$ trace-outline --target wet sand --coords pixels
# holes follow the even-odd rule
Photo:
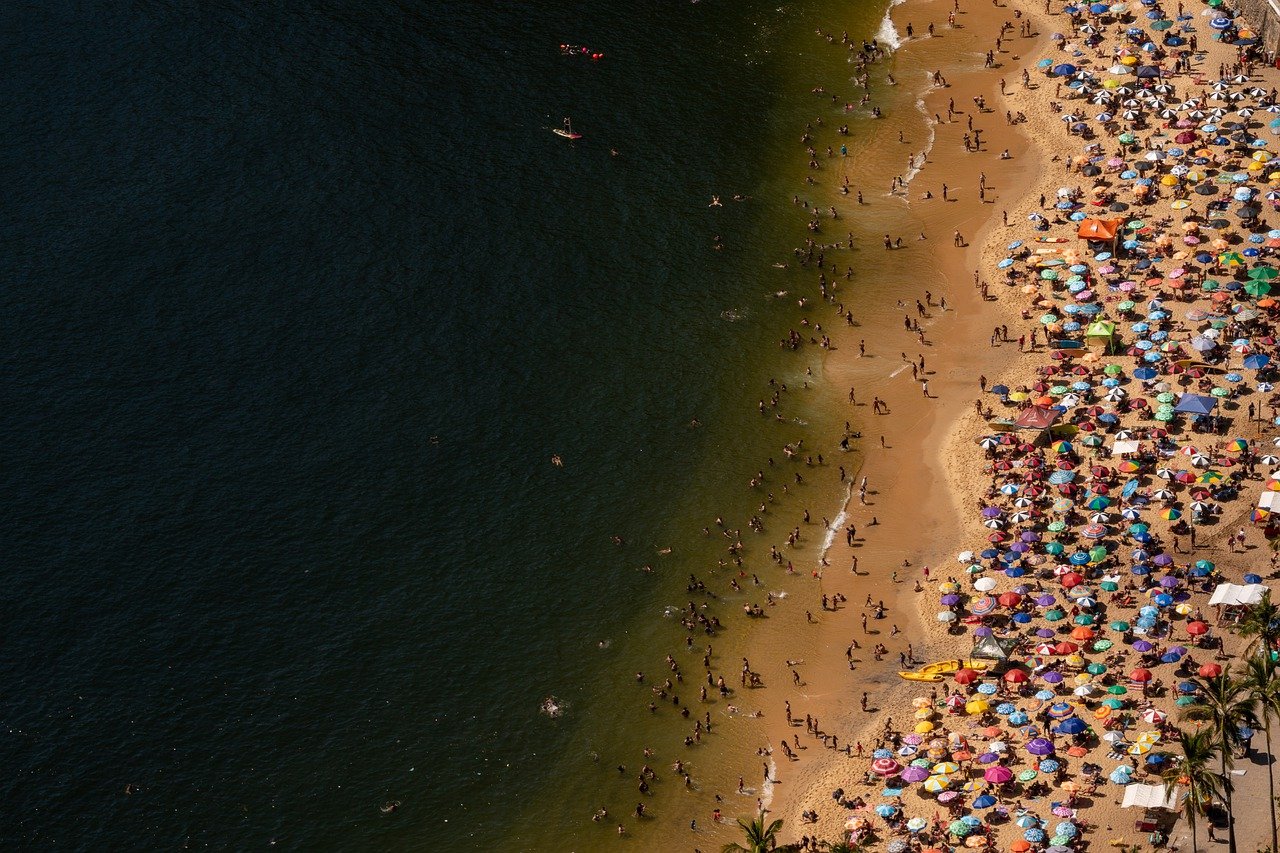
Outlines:
[[[899,29],[934,20],[939,38],[908,41],[901,50],[919,52],[944,73],[949,85],[926,96],[927,113],[943,116],[929,160],[912,182],[909,205],[932,238],[927,245],[938,261],[940,279],[928,282],[887,282],[911,305],[929,288],[935,303],[926,322],[928,346],[920,348],[915,336],[898,327],[868,349],[869,358],[856,358],[856,341],[850,336],[827,362],[827,375],[838,388],[859,387],[857,418],[864,431],[865,462],[855,476],[869,479],[868,507],[853,499],[847,511],[859,534],[852,549],[838,536],[822,581],[823,592],[846,595],[849,603],[838,613],[825,613],[813,658],[806,667],[806,689],[771,702],[771,742],[800,735],[799,761],[789,762],[781,756],[772,812],[785,821],[783,839],[794,841],[805,834],[832,840],[843,827],[843,813],[833,807],[830,791],[848,785],[859,764],[804,732],[804,714],[816,716],[825,732],[862,741],[868,750],[887,716],[880,710],[906,706],[902,700],[920,689],[898,677],[899,655],[910,643],[918,660],[929,660],[934,632],[929,606],[920,611],[914,585],[925,565],[949,568],[959,532],[957,506],[963,496],[952,489],[946,463],[957,423],[978,396],[977,377],[1000,375],[1017,356],[1016,345],[987,346],[992,326],[1010,321],[996,299],[983,300],[972,282],[987,240],[1003,246],[1000,214],[1039,192],[1044,157],[1023,125],[1007,125],[998,82],[1020,77],[1023,56],[1031,56],[1047,36],[1010,39],[997,67],[984,69],[981,60],[966,62],[952,55],[954,35],[944,27],[952,3],[908,3],[893,10]],[[960,33],[990,47],[1003,21],[1015,21],[1011,7],[978,6],[959,15]],[[930,396],[927,400],[899,354],[925,354]],[[867,594],[890,607],[884,620],[870,619],[866,634],[860,625]],[[984,132],[981,152],[966,153],[962,141],[970,116]],[[789,727],[780,711],[783,698],[789,700],[801,724]],[[889,402],[890,415],[870,415],[873,394]],[[845,650],[853,639],[860,643],[851,672]],[[988,202],[978,199],[979,174],[986,172]],[[889,647],[883,661],[875,661],[870,650],[877,642]],[[803,822],[802,812],[812,809],[821,815],[817,825]],[[953,231],[960,230],[968,245],[958,249],[951,244]],[[951,98],[957,107],[955,122],[944,122]],[[977,112],[973,97],[982,96],[991,112]],[[869,712],[860,710],[861,693],[869,693]],[[856,554],[861,574],[854,576],[849,567]],[[944,181],[954,201],[940,200]],[[919,198],[926,188],[935,195],[930,201]],[[879,449],[879,435],[886,436],[887,449]],[[948,311],[935,305],[945,295]],[[999,159],[1006,147],[1012,159]]]

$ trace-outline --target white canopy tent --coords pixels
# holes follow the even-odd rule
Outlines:
[[[1170,790],[1164,785],[1131,784],[1126,787],[1122,804],[1122,808],[1138,807],[1166,809],[1174,812],[1178,809],[1182,791],[1177,786]]]
[[[1227,606],[1250,605],[1258,603],[1269,588],[1262,584],[1255,584],[1241,585],[1225,583],[1217,586],[1213,593],[1209,602],[1210,606],[1219,605]]]

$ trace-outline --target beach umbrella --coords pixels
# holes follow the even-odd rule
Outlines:
[[[925,791],[931,793],[938,793],[946,790],[951,781],[949,777],[943,776],[931,776],[924,781],[922,786]]]
[[[878,775],[885,777],[894,775],[902,769],[902,765],[891,757],[882,757],[872,761],[871,768],[872,772]]]
[[[1087,724],[1078,717],[1073,716],[1065,719],[1058,725],[1057,730],[1060,734],[1071,735],[1078,734],[1086,730]]]
[[[1042,756],[1052,755],[1054,752],[1054,747],[1051,741],[1044,738],[1034,738],[1026,744],[1025,750],[1031,755]]]

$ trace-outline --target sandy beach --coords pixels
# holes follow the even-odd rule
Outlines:
[[[1083,186],[1084,195],[1063,209],[1129,220],[1168,217],[1172,194],[1148,206],[1116,187],[1119,167],[1113,168],[1111,181],[1095,196],[1086,192],[1095,182],[1080,174],[1083,140],[1062,121],[1064,111],[1077,112],[1099,132],[1099,154],[1111,155],[1119,124],[1104,130],[1091,117],[1104,109],[1079,96],[1062,106],[1070,92],[1061,76],[1048,76],[1041,64],[1048,58],[1055,67],[1075,53],[1103,76],[1118,46],[1111,37],[1123,22],[1096,27],[1100,41],[1096,49],[1067,51],[1051,33],[1072,33],[1072,23],[1055,2],[1049,15],[1044,8],[1019,3],[960,10],[955,31],[943,24],[953,7],[951,3],[908,3],[893,10],[899,32],[910,23],[917,34],[929,22],[936,22],[934,38],[907,41],[899,50],[924,52],[948,82],[928,95],[926,112],[944,119],[933,126],[937,136],[927,162],[913,178],[904,200],[931,236],[960,234],[956,241],[935,239],[932,244],[945,279],[926,283],[932,297],[919,319],[928,345],[920,348],[913,330],[902,333],[902,339],[868,341],[865,355],[857,356],[858,334],[842,335],[824,370],[835,388],[857,387],[857,403],[851,407],[855,424],[864,432],[866,459],[852,478],[867,481],[865,502],[854,497],[847,508],[848,521],[857,527],[850,543],[842,532],[828,555],[821,582],[823,598],[843,596],[847,603],[822,613],[819,637],[803,667],[803,685],[771,699],[769,734],[777,766],[770,817],[785,821],[779,838],[787,842],[808,844],[810,839],[829,841],[845,837],[850,825],[865,826],[872,834],[859,831],[873,849],[886,849],[893,838],[916,849],[995,845],[1007,849],[1043,849],[1044,843],[1025,840],[1027,820],[1062,822],[1050,812],[1049,796],[1030,797],[1023,791],[990,784],[991,794],[1010,814],[1003,822],[982,821],[982,835],[948,834],[942,827],[966,812],[942,805],[916,785],[905,785],[901,798],[880,799],[881,784],[862,785],[877,746],[899,756],[916,752],[899,737],[885,738],[886,733],[910,732],[920,718],[918,697],[958,690],[951,678],[934,685],[902,680],[896,672],[923,662],[967,657],[972,642],[971,629],[985,623],[975,616],[968,625],[938,622],[940,579],[953,578],[958,589],[972,595],[973,574],[966,576],[955,555],[987,548],[991,534],[1033,525],[987,524],[983,521],[1003,520],[1013,507],[1001,506],[999,515],[986,516],[976,510],[996,504],[989,456],[976,441],[994,430],[989,418],[975,413],[975,400],[991,415],[1011,418],[1027,407],[1001,403],[978,386],[980,376],[986,389],[999,384],[1012,388],[1029,386],[1044,378],[1043,367],[1063,362],[1071,366],[1071,354],[1055,361],[1047,336],[1071,337],[1070,332],[1041,323],[1044,307],[1033,304],[1048,293],[1053,280],[1037,277],[1036,255],[1016,257],[1018,267],[1030,270],[1028,276],[1007,287],[1001,261],[1016,254],[1007,247],[1017,239],[1033,245],[1037,234],[1028,216],[1039,215],[1049,200],[1045,218],[1053,216],[1053,205],[1064,198],[1058,188]],[[1208,594],[1219,582],[1241,583],[1247,573],[1269,574],[1262,526],[1250,523],[1255,499],[1264,482],[1260,471],[1242,482],[1243,497],[1215,503],[1218,517],[1201,527],[1194,549],[1175,540],[1174,523],[1192,500],[1185,493],[1134,507],[1135,514],[1122,520],[1113,508],[1105,534],[1122,533],[1134,518],[1151,527],[1150,552],[1172,551],[1165,573],[1187,611],[1171,618],[1181,624],[1159,624],[1153,632],[1157,651],[1187,637],[1185,626],[1207,609]],[[1149,846],[1150,832],[1134,828],[1143,809],[1120,810],[1125,786],[1106,780],[1116,762],[1113,741],[1074,741],[1072,759],[1053,762],[1067,767],[1043,775],[1058,785],[1066,783],[1098,792],[1072,806],[1073,833],[1095,844]],[[1209,466],[1219,465],[1223,454],[1231,452],[1234,471],[1255,470],[1251,461],[1267,454],[1274,427],[1238,415],[1214,434],[1193,436],[1182,422],[1139,420],[1132,410],[1102,428],[1102,435],[1122,429],[1168,429],[1166,440],[1190,447],[1192,440],[1208,446]],[[1199,35],[1198,51],[1190,57],[1192,71],[1173,73],[1173,58],[1164,63],[1162,78],[1188,99],[1219,79],[1218,66],[1237,62],[1237,48],[1210,40],[1206,17],[1189,19]],[[1122,536],[1106,559],[1086,561],[1087,581],[1118,575],[1106,615],[1113,623],[1130,617],[1122,597],[1136,582],[1143,585],[1132,594],[1143,595],[1149,575],[1129,575],[1130,551],[1145,545]],[[926,722],[936,732],[962,738],[973,747],[951,751],[977,754],[979,740],[1021,738],[990,710],[957,716],[939,708]],[[1163,699],[1115,708],[1117,718],[1127,711],[1137,729],[1168,739],[1173,731],[1157,724],[1166,717],[1176,721],[1173,667],[1167,664],[1159,671],[1167,685]],[[962,32],[995,49],[995,39],[1004,32],[1003,42],[991,68],[983,68],[983,62],[962,62],[949,52],[948,36]],[[1059,215],[1060,222],[1048,232],[1072,247],[1093,287],[1102,289],[1098,263],[1075,234],[1079,220]],[[1212,651],[1193,650],[1196,661],[1218,660],[1224,665],[1243,648],[1243,642],[1206,615],[1210,635],[1222,637],[1223,646]],[[899,825],[895,832],[871,807],[892,805],[894,821],[915,815],[937,830],[929,843]],[[1101,723],[1113,711],[1087,692],[1076,696],[1068,689],[1059,691],[1066,699],[1090,704],[1078,709],[1081,718],[1102,731]],[[1220,306],[1223,302],[1197,290],[1164,289],[1165,299],[1184,299],[1177,312]],[[1247,396],[1261,413],[1268,390],[1238,382],[1230,392],[1232,410],[1243,411]],[[1026,674],[1034,686],[1046,667],[1026,665],[1026,647],[999,668]],[[1235,807],[1265,809],[1264,787],[1241,784]],[[1144,363],[1139,355],[1122,354],[1136,340],[1130,333],[1113,358],[1094,361],[1122,364],[1127,372]],[[1142,479],[1142,496],[1158,490],[1161,484],[1152,463],[1134,463]],[[1257,849],[1269,831],[1262,825],[1240,829],[1242,849]],[[1275,73],[1254,68],[1247,82],[1236,83],[1236,89],[1274,85]],[[1114,308],[1132,291],[1113,288],[1104,314],[1124,324],[1126,318]],[[1120,196],[1129,204],[1119,213],[1086,204],[1100,195],[1109,198]],[[1194,260],[1162,251],[1163,273],[1193,265]],[[908,306],[924,296],[925,286],[894,283]],[[1212,269],[1220,259],[1203,265],[1196,284],[1213,275],[1226,280],[1232,272]],[[983,789],[982,768],[974,764],[978,784],[960,793],[960,805]],[[1012,590],[1019,580],[998,574],[992,595]],[[776,683],[787,683],[787,667],[773,666],[761,670]],[[1186,574],[1193,562],[1212,563],[1212,574],[1202,578]],[[852,810],[838,806],[832,791],[842,791],[846,800],[857,798],[866,804]],[[1238,231],[1240,244],[1248,233],[1266,235],[1268,227],[1260,221]],[[1242,346],[1240,352],[1270,352],[1265,328],[1249,351]],[[1164,122],[1150,114],[1138,134],[1146,138]],[[1087,628],[1078,635],[1101,636],[1090,620],[1070,623],[1068,629]],[[974,127],[983,132],[981,151],[965,150]],[[1015,638],[1017,625],[1000,623],[994,635]],[[1140,302],[1160,295],[1149,281],[1150,290],[1137,292],[1130,300]],[[928,360],[923,371],[907,368],[921,349]],[[1174,843],[1187,843],[1185,821],[1172,831]],[[1080,672],[1083,666],[1049,660],[1050,668]],[[1081,770],[1087,764],[1104,768],[1100,787],[1096,777]],[[1158,775],[1137,761],[1143,781],[1159,781]],[[1194,210],[1188,205],[1171,211],[1180,224]],[[1106,677],[1119,687],[1136,683],[1119,673]],[[1172,337],[1188,340],[1187,324],[1171,329]],[[1243,530],[1242,546],[1227,548],[1227,539]],[[1133,668],[1140,658],[1149,656],[1129,649],[1127,666]],[[1149,139],[1127,156],[1134,162],[1146,151]],[[1007,327],[1008,339],[992,340],[995,327]],[[1228,440],[1242,438],[1246,446],[1232,450],[1224,448]],[[777,746],[787,741],[795,758],[782,757]],[[1081,465],[1116,466],[1120,454],[1113,458]],[[874,398],[887,404],[887,414],[872,412]],[[1028,339],[1034,331],[1040,335],[1036,345],[1020,345],[1018,338]],[[869,604],[884,603],[884,618],[878,620]],[[1025,121],[1010,126],[1005,113],[1025,116]],[[1126,277],[1128,265],[1110,277],[1112,285]],[[1143,232],[1145,242],[1158,246],[1158,233]],[[1175,129],[1155,145],[1172,147]],[[974,284],[987,281],[989,297],[984,298]],[[795,722],[790,724],[782,712],[784,700]],[[1128,257],[1134,262],[1147,254],[1133,250]],[[1003,760],[1022,770],[1027,769],[1026,762]],[[910,653],[916,663],[903,664],[900,656]],[[1252,771],[1253,779],[1266,774],[1261,767]],[[877,643],[885,647],[882,654],[872,656]],[[1000,733],[978,734],[993,725]],[[988,108],[979,110],[975,98],[981,98]],[[1088,684],[1075,678],[1066,687]],[[1178,238],[1194,229],[1174,230]],[[1143,431],[1140,435],[1152,440],[1160,437]],[[1147,755],[1151,744],[1133,754]],[[928,382],[926,392],[914,374]],[[1176,282],[1181,273],[1158,284]],[[1015,822],[1015,807],[1025,811]],[[1265,170],[1257,180],[1266,187]],[[1030,34],[1020,32],[1024,23],[1030,27]],[[1243,263],[1237,277],[1245,281]],[[1151,714],[1144,724],[1139,714]],[[940,198],[945,183],[947,200]],[[849,570],[856,558],[857,572]],[[941,736],[929,733],[925,741]]]

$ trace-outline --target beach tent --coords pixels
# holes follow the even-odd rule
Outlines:
[[[1265,491],[1260,494],[1256,507],[1263,509],[1272,510],[1280,509],[1280,492],[1270,491]]]
[[[1007,660],[1016,648],[1017,640],[1002,640],[992,636],[985,637],[977,638],[970,654],[970,658],[994,660]]]
[[[1112,321],[1098,320],[1089,325],[1085,332],[1086,344],[1091,347],[1100,347],[1108,353],[1112,351],[1114,341],[1115,325]]]
[[[1209,414],[1216,408],[1217,398],[1187,393],[1183,395],[1175,407],[1175,412],[1193,414]]]
[[[1210,605],[1232,606],[1251,605],[1259,602],[1268,589],[1265,585],[1261,584],[1240,585],[1227,583],[1217,585],[1209,601]]]
[[[1121,808],[1139,807],[1163,809],[1175,811],[1179,808],[1178,804],[1181,796],[1181,790],[1175,786],[1170,792],[1166,785],[1131,784],[1125,788],[1125,793]]]
[[[1020,429],[1026,429],[1045,430],[1052,426],[1060,417],[1062,413],[1056,410],[1039,406],[1033,406],[1021,411],[1015,421],[1015,425]]]
[[[1112,456],[1119,456],[1125,454],[1129,454],[1138,452],[1140,444],[1137,440],[1115,440],[1111,449]],[[1280,491],[1276,494],[1280,495]]]
[[[1103,241],[1110,242],[1115,240],[1125,222],[1123,218],[1109,220],[1090,218],[1081,221],[1077,232],[1079,238],[1091,241]]]

